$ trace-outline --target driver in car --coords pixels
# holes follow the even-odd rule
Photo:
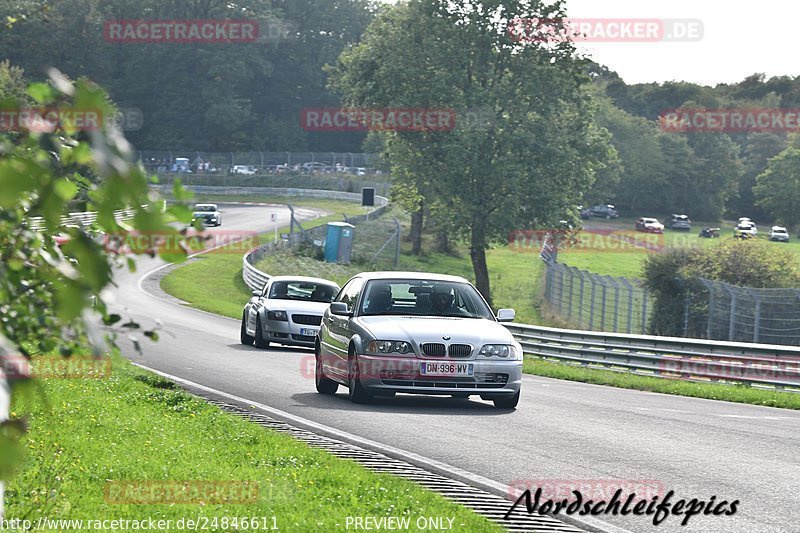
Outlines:
[[[435,287],[431,295],[431,303],[432,313],[444,315],[461,314],[460,310],[453,305],[454,301],[454,296],[451,294],[449,289],[444,287]]]

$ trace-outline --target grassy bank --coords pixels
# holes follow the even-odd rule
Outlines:
[[[352,462],[346,461],[227,413],[178,389],[173,383],[137,368],[121,357],[114,357],[112,374],[100,379],[41,379],[35,393],[14,397],[13,412],[29,414],[30,432],[22,441],[27,455],[22,469],[7,485],[5,518],[96,519],[209,519],[227,517],[263,517],[283,531],[328,531],[343,528],[347,516],[451,516],[458,531],[497,531],[501,530],[470,511],[403,479],[372,473]],[[228,482],[239,488],[227,502],[214,500],[171,503],[168,494],[134,488],[168,482]],[[150,503],[131,503],[131,499],[145,497]],[[47,529],[59,531],[67,528],[53,525]],[[231,530],[236,528],[219,526],[211,530]]]
[[[594,369],[529,358],[524,363],[524,372],[552,378],[667,394],[726,401],[757,405],[791,409],[800,409],[800,394],[757,389],[742,385],[727,385],[643,376],[606,370]]]

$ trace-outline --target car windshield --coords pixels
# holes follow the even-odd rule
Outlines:
[[[212,212],[216,211],[216,207],[211,205],[196,205],[195,207],[195,211],[198,212]]]
[[[338,287],[333,285],[322,283],[299,281],[277,281],[272,283],[269,292],[268,299],[291,300],[330,303],[338,292]]]
[[[367,284],[358,315],[364,316],[383,315],[428,316],[494,319],[493,315],[475,288],[466,283],[430,280],[372,280]]]

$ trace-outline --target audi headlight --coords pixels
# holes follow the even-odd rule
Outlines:
[[[478,355],[485,357],[494,357],[516,359],[517,357],[517,350],[513,345],[499,344],[488,344],[481,347]]]
[[[268,311],[267,316],[268,320],[281,321],[288,321],[288,319],[286,311]]]
[[[407,354],[412,351],[410,343],[405,341],[383,340],[374,340],[376,341],[371,341],[367,344],[366,349],[367,354],[374,355]]]

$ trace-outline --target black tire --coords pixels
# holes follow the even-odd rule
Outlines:
[[[322,361],[318,344],[317,346],[315,356],[315,382],[317,393],[328,395],[333,395],[337,392],[339,384],[325,376],[322,365]]]
[[[247,334],[246,329],[246,313],[243,313],[241,324],[240,333],[240,340],[241,344],[248,346],[252,346],[254,341],[254,337]]]
[[[507,409],[514,409],[517,407],[520,397],[520,390],[517,393],[509,397],[501,398],[496,398],[492,400],[496,408]]]
[[[611,216],[607,214],[605,217],[607,220],[611,219]]]
[[[368,403],[372,400],[372,396],[367,392],[361,384],[356,356],[351,353],[348,359],[348,396],[353,403],[360,404],[364,404]]]
[[[265,340],[263,336],[263,330],[259,316],[256,323],[255,337],[254,341],[257,348],[261,349],[265,349],[269,347],[269,341]]]

